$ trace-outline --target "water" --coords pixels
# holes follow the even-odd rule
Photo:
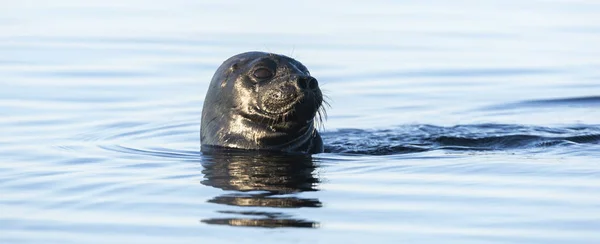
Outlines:
[[[366,243],[600,243],[600,58],[600,3],[593,1],[375,1],[352,3],[345,1],[283,3],[267,1],[75,1],[7,1],[0,10],[0,227],[0,243]],[[202,101],[214,70],[228,57],[252,49],[291,55],[305,64],[320,83],[331,104],[323,135],[327,152],[310,158],[236,155],[211,157],[200,154],[199,129]]]

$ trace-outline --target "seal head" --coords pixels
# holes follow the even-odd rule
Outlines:
[[[323,142],[315,127],[315,118],[322,107],[323,97],[316,79],[312,77],[306,67],[299,62],[287,56],[261,52],[248,52],[233,56],[225,61],[217,70],[212,79],[204,101],[201,125],[201,136],[202,152],[207,153],[222,149],[235,149],[275,151],[305,153],[318,153],[323,151]]]

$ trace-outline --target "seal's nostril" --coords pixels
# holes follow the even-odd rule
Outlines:
[[[309,89],[314,90],[318,88],[318,83],[316,79],[312,77],[308,76],[310,77],[299,77],[298,80],[298,84],[299,88],[304,89]]]
[[[316,79],[311,77],[310,77],[307,82],[308,84],[308,88],[311,88],[309,89],[314,90],[318,88],[318,83]]]

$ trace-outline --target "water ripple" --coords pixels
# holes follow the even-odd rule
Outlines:
[[[477,124],[475,125],[462,125],[447,127],[428,125],[414,125],[398,127],[394,129],[378,130],[344,129],[323,134],[327,152],[334,153],[346,153],[376,155],[384,155],[426,151],[431,150],[463,150],[472,151],[530,149],[566,146],[582,144],[589,144],[596,145],[600,144],[600,126],[588,125],[583,125],[568,127],[548,127],[504,124]]]
[[[586,107],[595,108],[600,107],[600,96],[582,96],[584,97],[579,97],[557,98],[549,99],[529,100],[512,103],[490,106],[480,109],[483,110],[499,110],[532,107]]]

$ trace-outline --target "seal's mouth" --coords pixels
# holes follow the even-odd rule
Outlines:
[[[268,90],[262,95],[260,99],[261,103],[259,107],[260,111],[271,117],[275,117],[274,118],[288,115],[294,112],[304,101],[306,96],[295,88],[291,86],[284,86],[282,87]]]
[[[316,80],[309,76],[288,76],[272,80],[271,84],[259,87],[257,103],[255,105],[255,115],[259,115],[256,119],[261,123],[266,122],[272,127],[283,128],[303,126],[313,123],[316,115],[319,115],[316,121],[321,121],[324,113],[324,109],[322,109],[323,97]]]
[[[284,85],[279,87],[273,88],[263,92],[261,97],[259,107],[261,111],[269,115],[274,116],[282,115],[289,112],[294,109],[297,104],[304,98],[304,94],[300,93],[297,88],[291,85]]]
[[[283,122],[295,120],[305,122],[313,119],[315,115],[321,106],[321,100],[313,91],[303,91],[296,88],[283,86],[282,89],[275,89],[264,92],[260,99],[261,103],[258,107],[259,112],[263,114],[263,116],[279,122]]]

